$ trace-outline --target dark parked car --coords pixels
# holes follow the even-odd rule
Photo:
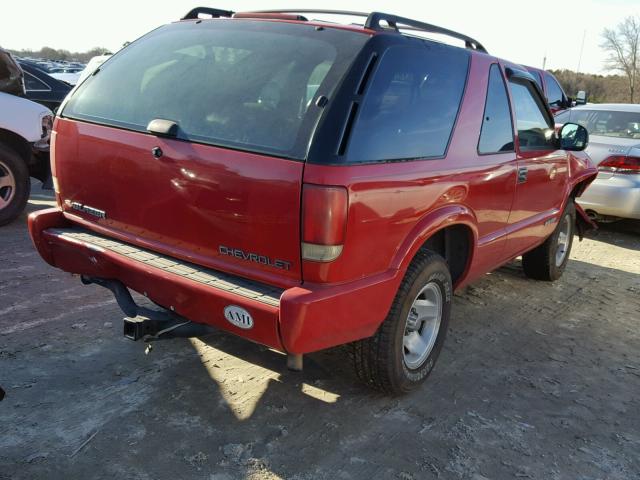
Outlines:
[[[47,107],[53,111],[60,105],[66,96],[73,87],[69,84],[56,79],[51,76],[39,68],[27,62],[18,62],[24,73],[24,80],[26,95],[28,99],[41,104]]]

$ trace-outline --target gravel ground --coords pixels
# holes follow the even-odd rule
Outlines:
[[[287,372],[283,355],[222,333],[196,339],[161,342],[146,356],[142,345],[125,340],[121,334],[121,314],[109,292],[97,286],[81,286],[79,279],[49,267],[37,256],[27,235],[25,216],[0,231],[0,382],[7,394],[0,404],[0,479],[281,479],[553,479],[640,479],[640,222],[608,225],[581,243],[575,242],[571,261],[563,278],[554,284],[526,280],[517,260],[456,294],[447,342],[432,376],[420,391],[401,397],[387,397],[357,384],[344,348],[310,355],[301,374]],[[38,189],[32,196],[28,212],[52,204]]]

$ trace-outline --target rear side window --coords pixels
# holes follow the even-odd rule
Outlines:
[[[549,105],[554,106],[559,106],[563,104],[564,96],[561,88],[557,82],[552,76],[545,72],[545,77],[547,88],[547,93],[548,101]]]
[[[310,137],[321,111],[313,102],[317,95],[330,96],[368,37],[357,33],[334,29],[317,30],[311,26],[281,23],[234,20],[212,20],[200,22],[180,22],[159,28],[126,48],[109,60],[80,86],[63,111],[62,116],[143,132],[152,119],[165,119],[177,122],[179,139],[298,159],[305,159]]]
[[[24,76],[25,88],[27,92],[32,91],[49,91],[51,90],[49,86],[34,76],[29,73],[25,72]]]
[[[494,63],[490,69],[486,101],[482,126],[478,148],[479,153],[484,154],[508,152],[514,151],[513,134],[513,129],[509,104],[504,81],[498,65]]]
[[[446,151],[459,108],[466,81],[470,54],[465,50],[429,42],[422,42],[414,46],[392,46],[384,53],[367,90],[352,132],[347,152],[347,161],[353,163],[390,160],[442,157]]]
[[[517,122],[517,126],[519,146],[521,151],[551,150],[556,149],[556,144],[553,126],[547,117],[546,109],[540,97],[535,90],[533,83],[525,80],[515,79],[509,82]]]

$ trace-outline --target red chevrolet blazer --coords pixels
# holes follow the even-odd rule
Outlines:
[[[539,86],[524,67],[493,57],[475,39],[430,24],[377,12],[365,15],[362,26],[306,20],[306,11],[237,13],[198,7],[181,20],[154,30],[113,56],[71,94],[58,112],[52,139],[52,161],[57,207],[30,215],[30,234],[41,256],[52,265],[112,291],[125,314],[124,335],[145,340],[201,335],[216,327],[286,353],[290,368],[301,369],[303,354],[351,342],[358,375],[370,385],[389,392],[409,391],[431,372],[447,332],[453,291],[522,254],[525,274],[540,280],[557,280],[566,266],[575,230],[579,233],[590,224],[575,201],[597,173],[584,151],[589,136],[581,126],[567,123],[558,133]],[[131,298],[130,289],[149,297],[159,308],[141,307]],[[453,46],[420,37],[422,33],[448,37],[464,46]]]

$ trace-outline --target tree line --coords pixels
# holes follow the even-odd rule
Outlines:
[[[38,50],[9,50],[13,55],[21,57],[29,57],[49,60],[52,61],[72,61],[86,63],[92,58],[106,53],[110,53],[108,49],[100,47],[95,47],[85,52],[70,52],[69,50],[61,49],[56,49],[46,46]]]
[[[630,98],[627,81],[625,77],[621,75],[604,75],[581,73],[565,69],[559,70],[549,70],[558,80],[567,94],[575,99],[576,93],[582,90],[587,92],[589,103],[633,103]]]

